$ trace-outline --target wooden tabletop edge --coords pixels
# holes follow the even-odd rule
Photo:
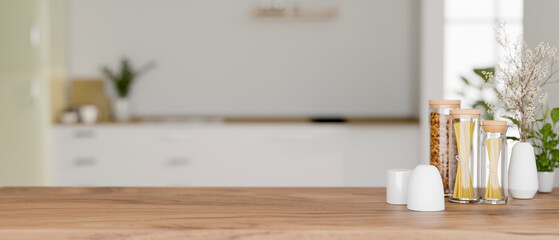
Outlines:
[[[351,239],[355,240],[376,239],[402,239],[406,238],[415,239],[447,239],[451,236],[466,236],[473,239],[490,239],[494,240],[505,239],[557,239],[559,233],[555,232],[503,232],[485,231],[428,229],[420,230],[265,230],[243,229],[226,230],[220,229],[208,229],[204,230],[196,229],[187,230],[165,229],[151,229],[136,230],[124,229],[118,230],[112,229],[108,230],[98,229],[74,229],[70,230],[64,229],[0,229],[0,237],[5,236],[9,236],[13,239],[28,239],[32,240],[37,239],[74,239],[78,240],[83,239],[112,239],[116,238],[133,239],[146,239],[155,240],[175,238],[226,239],[248,240],[257,239],[268,240],[291,239]]]

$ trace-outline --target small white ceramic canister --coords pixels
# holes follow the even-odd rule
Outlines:
[[[386,202],[390,204],[407,204],[407,191],[409,179],[413,170],[407,169],[388,169],[387,172],[387,179],[386,198]]]
[[[414,170],[409,180],[407,199],[407,209],[415,211],[441,211],[445,209],[445,200],[442,179],[436,167],[429,165],[418,165]]]

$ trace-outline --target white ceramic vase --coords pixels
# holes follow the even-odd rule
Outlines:
[[[129,100],[126,98],[119,98],[115,100],[113,104],[114,116],[117,122],[126,122],[130,120],[131,118],[131,113]]]
[[[87,124],[93,124],[97,121],[99,113],[98,109],[96,106],[92,105],[84,105],[79,108],[79,113],[82,123]]]
[[[555,171],[551,172],[538,172],[538,179],[539,185],[538,192],[547,193],[552,192],[554,183],[555,175]]]
[[[509,180],[508,189],[510,194],[513,198],[524,199],[532,199],[538,190],[538,174],[535,160],[534,149],[530,143],[522,142],[518,142],[513,146],[510,160],[508,182]]]

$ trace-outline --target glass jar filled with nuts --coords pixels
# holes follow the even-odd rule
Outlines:
[[[430,164],[437,167],[442,179],[445,196],[450,196],[449,181],[449,132],[450,116],[449,114],[450,110],[460,109],[461,100],[429,100],[430,132]]]

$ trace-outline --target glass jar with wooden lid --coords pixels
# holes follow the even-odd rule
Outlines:
[[[482,190],[481,197],[482,198],[481,202],[487,204],[506,204],[507,198],[503,186],[506,174],[506,167],[507,141],[506,137],[507,125],[507,121],[488,120],[482,121],[483,137],[481,143],[482,144],[481,159],[481,186]]]
[[[459,110],[450,110],[449,151],[450,171],[449,169],[450,185],[450,195],[449,199],[451,202],[466,203],[472,203],[480,201],[480,118],[481,110],[477,109],[461,109]]]
[[[436,167],[441,175],[445,196],[449,196],[450,192],[449,187],[449,134],[449,123],[450,119],[449,111],[451,110],[460,109],[461,100],[429,100],[430,143],[430,164]]]

